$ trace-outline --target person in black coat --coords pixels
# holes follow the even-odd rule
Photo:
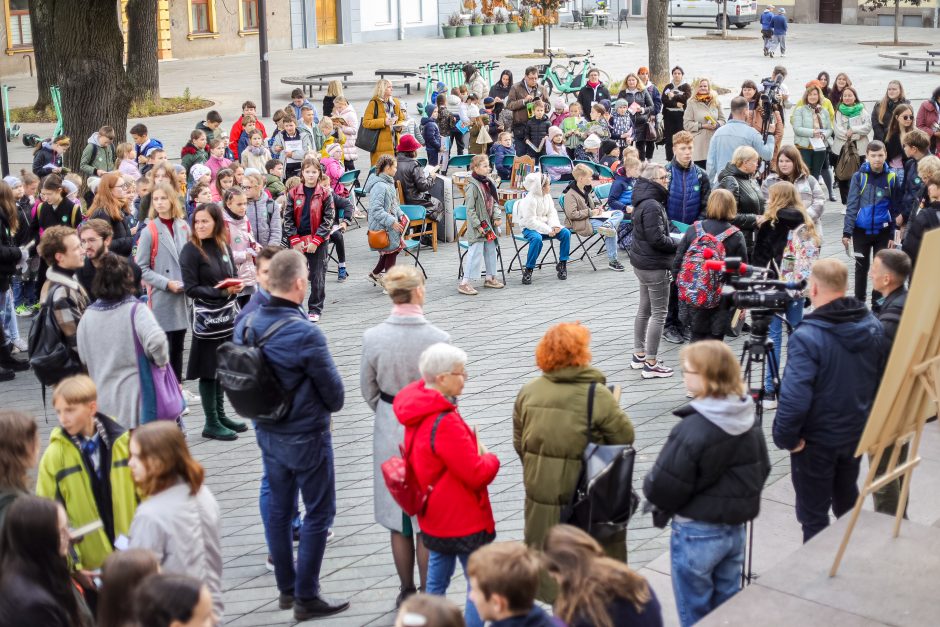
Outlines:
[[[222,317],[227,315],[223,308],[231,306],[231,331],[212,339],[197,337],[194,328],[186,376],[189,380],[198,379],[200,396],[207,420],[202,435],[209,439],[235,440],[238,432],[244,432],[248,427],[241,422],[228,419],[224,413],[224,397],[222,389],[217,380],[217,348],[231,337],[237,307],[234,303],[235,296],[242,291],[244,285],[240,282],[230,287],[220,289],[215,286],[224,280],[237,277],[232,251],[227,243],[227,230],[221,208],[215,203],[199,205],[193,215],[193,237],[182,249],[179,262],[186,296],[193,299],[193,307],[217,310],[214,317]]]
[[[16,235],[18,230],[27,227],[19,221],[18,212],[12,190],[6,183],[0,181],[0,311],[13,309],[11,285],[13,277],[27,252],[18,245]],[[12,380],[15,376],[14,371],[26,371],[29,367],[28,363],[14,358],[11,353],[14,338],[7,337],[3,324],[0,322],[0,381]],[[17,324],[15,316],[11,321],[13,325]]]
[[[127,191],[124,187],[122,176],[117,173],[107,173],[101,177],[94,199],[88,211],[87,219],[102,219],[110,225],[113,233],[109,248],[110,252],[125,258],[130,256],[134,248],[135,238],[138,228],[129,226],[130,217]]]
[[[909,223],[909,227],[902,244],[902,249],[910,257],[912,265],[916,265],[923,237],[926,232],[940,227],[940,200],[933,199],[916,213]],[[927,190],[934,190],[934,197],[940,196],[940,184],[930,183]]]
[[[747,245],[743,233],[732,224],[736,214],[736,205],[733,197],[729,191],[719,189],[710,195],[706,211],[706,219],[696,222],[687,230],[678,245],[673,266],[673,276],[679,277],[685,265],[684,257],[689,248],[698,236],[697,225],[701,225],[702,232],[715,236],[721,241],[725,251],[725,257],[739,257],[744,262],[748,261]],[[692,342],[707,339],[723,340],[733,313],[733,309],[719,306],[713,307],[698,307],[690,303],[680,302],[680,308],[685,310],[686,314],[679,317],[689,320],[692,333]]]
[[[633,189],[633,238],[629,252],[631,264],[640,286],[640,302],[634,323],[634,350],[631,367],[635,369],[643,369],[642,378],[669,377],[674,371],[657,361],[657,354],[663,331],[669,296],[670,275],[677,246],[676,240],[670,237],[671,224],[668,218],[665,207],[668,197],[668,177],[666,168],[658,164],[646,162]]]
[[[691,86],[684,79],[684,71],[679,65],[672,69],[673,81],[665,86],[662,95],[663,117],[663,128],[667,161],[672,161],[674,156],[672,148],[672,138],[675,133],[683,130],[683,117],[687,103],[692,94]]]
[[[759,514],[762,490],[770,471],[770,461],[761,426],[756,420],[753,401],[747,396],[738,361],[730,347],[716,340],[705,340],[682,348],[680,356],[686,388],[695,399],[674,413],[682,419],[672,430],[643,486],[644,495],[654,506],[653,523],[662,528],[672,517],[671,570],[678,612],[683,627],[692,625],[740,590],[745,554],[745,525]]]
[[[508,100],[509,92],[513,84],[513,76],[511,71],[506,69],[501,72],[499,80],[496,84],[492,85],[488,93],[488,97],[494,98],[495,102],[502,103],[504,104]]]
[[[43,141],[34,154],[32,165],[32,172],[41,179],[51,174],[55,174],[64,175],[63,160],[63,156],[70,146],[70,138],[66,136],[60,136],[50,141]]]
[[[642,86],[637,75],[630,72],[624,80],[624,87],[618,94],[617,98],[625,100],[628,105],[633,126],[634,140],[641,160],[646,161],[652,159],[656,134],[650,132],[649,125],[650,119],[655,120],[655,104],[649,91]],[[639,108],[634,111],[633,107],[635,103]]]
[[[718,188],[729,190],[735,198],[737,205],[737,215],[733,224],[742,230],[748,243],[748,251],[752,251],[754,244],[754,231],[763,222],[764,204],[764,199],[755,177],[760,158],[756,150],[748,146],[741,146],[734,151],[731,161],[720,171],[718,178]]]
[[[598,70],[592,68],[588,72],[587,81],[578,93],[576,98],[581,107],[583,115],[587,116],[591,110],[593,104],[599,103],[603,100],[611,101],[611,97],[608,88],[600,80],[600,75]]]

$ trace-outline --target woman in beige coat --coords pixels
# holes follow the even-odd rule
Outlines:
[[[710,78],[700,78],[695,81],[695,93],[688,101],[683,118],[684,129],[693,135],[693,154],[692,158],[695,164],[705,169],[711,138],[719,127],[725,124],[726,119],[716,93],[711,87]]]

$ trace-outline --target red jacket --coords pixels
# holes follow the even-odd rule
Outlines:
[[[235,160],[239,159],[238,143],[242,133],[243,129],[241,118],[243,116],[239,116],[231,128],[229,136],[230,141],[229,146]],[[256,119],[256,129],[260,130],[264,138],[267,138],[266,130],[260,119]]]
[[[409,384],[396,395],[393,408],[398,419],[405,427],[404,446],[407,451],[410,445],[410,462],[422,488],[433,485],[424,513],[418,516],[421,530],[438,538],[452,538],[468,536],[483,531],[495,533],[495,523],[488,495],[487,488],[497,474],[500,465],[497,457],[491,453],[479,455],[476,436],[459,414],[455,405],[436,390],[427,388],[422,379]],[[431,449],[431,432],[437,416],[448,411],[439,423],[434,436],[434,450]]]
[[[934,135],[935,131],[933,125],[937,123],[940,118],[936,107],[932,101],[928,99],[921,104],[916,115],[916,127],[926,133],[930,139],[930,145],[929,154],[940,154],[940,145],[938,145],[937,139]]]
[[[320,245],[329,238],[331,229],[335,219],[335,208],[333,204],[331,192],[318,184],[313,194],[309,206],[305,206],[306,200],[303,183],[292,188],[288,192],[288,201],[285,209],[282,230],[282,246],[287,247],[292,247],[299,242],[313,243]],[[309,213],[309,232],[304,228],[305,224],[304,215],[305,211]]]

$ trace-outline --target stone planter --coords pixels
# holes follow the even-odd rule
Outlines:
[[[507,31],[507,23],[496,23],[492,25],[494,34],[505,34]]]
[[[482,29],[481,34],[485,36],[492,35],[494,34],[494,24],[486,24],[486,23],[482,25]]]
[[[469,28],[469,36],[479,36],[482,34],[483,24],[470,24],[468,28]]]
[[[512,21],[505,25],[507,33],[517,33],[520,31],[519,26],[516,22]]]
[[[532,26],[527,24],[523,24],[520,28],[521,33],[522,32],[528,32],[532,31]]]
[[[456,30],[455,34],[457,38],[467,37],[470,35],[468,25],[462,25],[457,27],[456,26]]]
[[[456,37],[456,33],[457,27],[448,25],[442,25],[442,31],[444,39],[451,39]]]

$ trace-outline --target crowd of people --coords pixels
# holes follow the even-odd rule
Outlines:
[[[758,401],[774,410],[773,443],[790,452],[797,518],[807,541],[855,504],[859,463],[854,454],[905,305],[907,285],[925,232],[940,225],[940,87],[915,112],[895,80],[869,114],[847,75],[820,73],[793,104],[782,65],[774,69],[777,99],[769,102],[752,81],[745,81],[726,115],[708,77],[687,84],[680,66],[661,92],[642,66],[617,85],[604,85],[595,70],[570,106],[546,94],[531,66],[517,84],[507,69],[488,91],[478,69],[468,64],[463,87],[436,93],[419,121],[411,119],[388,81],[380,79],[360,118],[335,81],[319,109],[297,89],[268,131],[249,100],[227,135],[215,110],[192,130],[175,166],[144,124],[134,124],[125,143],[106,125],[86,140],[77,174],[63,166],[71,139],[56,136],[38,146],[31,171],[0,182],[0,381],[31,369],[49,386],[58,421],[43,452],[32,416],[0,411],[0,617],[51,625],[208,625],[223,623],[220,512],[200,464],[190,455],[183,429],[189,403],[202,403],[205,438],[232,442],[250,426],[227,411],[218,358],[222,344],[264,345],[263,358],[291,402],[281,419],[253,424],[263,463],[259,507],[280,607],[300,621],[343,612],[350,602],[324,595],[319,576],[336,512],[332,417],[345,406],[345,387],[318,322],[326,306],[327,265],[334,260],[339,284],[349,277],[344,237],[357,219],[367,219],[369,248],[379,257],[368,277],[393,301],[390,318],[363,333],[360,390],[372,410],[375,522],[389,530],[402,625],[662,625],[661,606],[650,584],[628,567],[625,532],[598,538],[564,521],[588,443],[632,445],[635,429],[603,373],[591,365],[590,330],[567,322],[548,329],[534,351],[541,375],[521,388],[514,404],[512,433],[525,491],[524,543],[498,542],[488,488],[507,463],[488,451],[458,408],[470,357],[424,316],[425,284],[420,269],[395,263],[413,235],[403,205],[422,205],[434,222],[446,219],[431,184],[452,150],[473,153],[463,199],[467,226],[458,293],[473,297],[482,272],[484,288],[501,289],[496,261],[504,218],[517,226],[524,241],[521,284],[532,284],[547,240],[559,241],[555,276],[566,281],[573,240],[598,235],[613,272],[630,265],[640,293],[630,365],[644,380],[675,375],[660,357],[661,340],[684,345],[679,362],[689,401],[642,487],[659,527],[672,523],[672,587],[682,625],[691,625],[740,590],[745,524],[757,516],[769,465],[767,447],[726,337],[740,331],[745,320],[719,304],[723,280],[704,263],[738,257],[783,280],[808,281],[805,293],[794,289],[784,316],[790,327],[785,371],[778,381],[769,371]],[[586,163],[531,171],[520,181],[524,194],[510,210],[500,200],[507,156],[563,156],[607,167],[609,178]],[[842,242],[855,261],[852,296],[845,263],[821,256],[823,211],[837,186],[844,206]],[[383,463],[401,453],[426,497],[419,512],[407,515],[385,482]],[[361,208],[347,172],[357,169],[359,133],[373,140]],[[464,615],[442,600],[459,562],[468,584]],[[878,492],[877,511],[893,513],[899,497],[897,481]],[[769,327],[778,364],[784,344],[782,320]],[[29,344],[19,334],[17,317],[33,317]],[[785,31],[773,34],[768,52],[785,50]],[[660,143],[666,147],[667,163],[652,160]],[[691,568],[692,552],[710,559]],[[554,619],[534,604],[551,603]],[[34,491],[27,477],[39,468]],[[787,124],[794,143],[782,143]]]

